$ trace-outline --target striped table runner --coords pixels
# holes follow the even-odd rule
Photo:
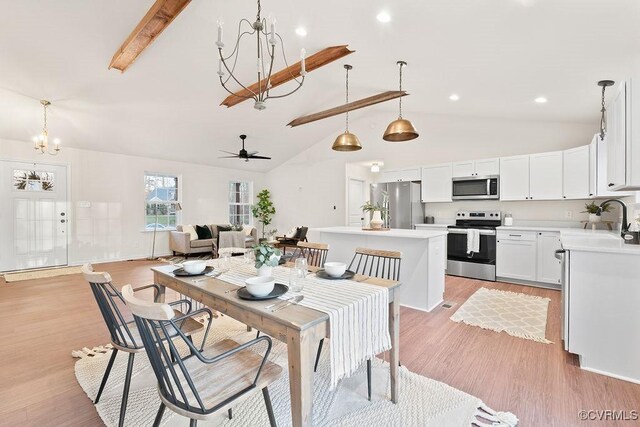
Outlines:
[[[355,372],[364,361],[391,348],[391,341],[388,326],[388,312],[389,296],[387,288],[346,280],[327,280],[310,273],[304,281],[304,288],[301,293],[305,297],[299,304],[328,314],[330,319],[329,326],[331,341],[330,351],[331,371],[331,389],[335,387],[342,378],[348,377]],[[252,264],[246,264],[242,258],[231,259],[231,270],[217,278],[243,287],[246,279],[256,275],[256,270]],[[274,267],[273,274],[277,282],[288,284],[290,269],[286,267]],[[208,264],[218,267],[218,260],[211,260]],[[289,292],[280,298],[289,298],[295,294]]]

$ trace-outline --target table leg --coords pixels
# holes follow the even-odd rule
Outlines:
[[[399,303],[396,298],[394,301],[389,304],[389,331],[391,338],[392,347],[390,351],[390,374],[391,396],[392,403],[397,403],[399,395],[398,390],[398,375],[399,353],[399,336],[400,318]]]
[[[166,286],[159,283],[160,279],[159,281],[158,273],[154,271],[154,282],[159,288],[159,293],[157,297],[157,301],[155,302],[163,303],[165,302],[166,294]]]
[[[313,404],[313,363],[315,354],[314,350],[318,343],[315,337],[316,335],[313,330],[299,331],[288,329],[287,341],[291,403],[292,421],[293,427],[297,427],[312,426]]]

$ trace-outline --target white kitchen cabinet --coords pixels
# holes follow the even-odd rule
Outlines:
[[[499,281],[501,278],[532,282],[536,281],[537,273],[537,238],[535,232],[513,231],[498,231],[497,236],[496,251],[496,275]]]
[[[597,197],[598,179],[598,146],[597,144],[599,137],[597,134],[592,141],[589,146],[589,196],[593,198],[593,197]]]
[[[452,177],[469,177],[475,175],[475,161],[467,161],[465,162],[457,162],[453,163],[452,168]]]
[[[380,177],[378,182],[382,183],[391,182],[416,181],[420,180],[420,168],[409,168],[411,169],[393,170],[388,170],[380,172]]]
[[[638,114],[633,113],[633,107],[636,102],[640,103],[640,84],[633,78],[619,83],[615,96],[607,108],[607,132],[605,140],[607,151],[607,189],[614,191],[635,190],[640,190],[640,122],[638,122]]]
[[[452,202],[452,166],[451,162],[446,164],[435,165],[422,168],[421,175],[422,182],[421,189],[421,194],[422,202]]]
[[[563,152],[556,152],[533,154],[529,156],[530,185],[529,192],[529,200],[557,200],[562,199],[563,159]]]
[[[522,155],[520,156],[504,157],[500,159],[499,165],[500,173],[500,199],[504,201],[515,200],[529,200],[529,155]]]
[[[499,175],[500,171],[499,165],[500,159],[498,158],[491,158],[489,159],[475,160],[475,170],[476,176],[480,176]]]
[[[458,162],[453,163],[453,177],[463,177],[480,176],[499,175],[499,158],[492,158],[490,159],[485,159],[472,161]]]
[[[633,195],[633,192],[629,191],[613,191],[608,187],[607,172],[607,142],[608,136],[602,141],[599,134],[595,134],[590,146],[591,157],[591,193],[596,197],[600,198],[607,197],[616,198]]]
[[[590,191],[590,146],[588,145],[566,150],[562,153],[563,161],[563,165],[562,169],[563,173],[562,183],[563,193],[563,198],[568,199],[586,199],[593,195]]]
[[[536,281],[542,283],[553,284],[557,285],[561,283],[561,262],[555,256],[555,251],[562,249],[560,238],[560,233],[556,232],[539,232],[537,239],[537,261]]]

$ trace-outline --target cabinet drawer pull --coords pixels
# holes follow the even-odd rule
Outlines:
[[[520,234],[509,234],[510,237],[522,237],[522,235]]]
[[[616,184],[613,183],[610,183],[609,182],[608,187],[612,187]]]

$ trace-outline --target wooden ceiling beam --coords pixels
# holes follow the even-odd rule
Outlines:
[[[350,54],[356,52],[347,48],[347,45],[339,45],[326,48],[306,58],[305,67],[307,73],[319,68]],[[220,105],[231,107],[251,98],[252,94],[258,92],[259,87],[265,87],[267,82],[265,78],[259,83],[257,82],[248,87],[228,96]],[[290,81],[300,76],[301,68],[301,61],[271,75],[271,87],[274,88]]]
[[[341,114],[373,105],[409,95],[406,91],[388,91],[355,101],[336,107],[306,116],[298,117],[286,125],[288,126],[294,127]]]
[[[190,2],[192,0],[156,0],[149,10],[114,55],[109,65],[109,69],[114,68],[123,72],[128,69],[137,58],[171,23]]]

